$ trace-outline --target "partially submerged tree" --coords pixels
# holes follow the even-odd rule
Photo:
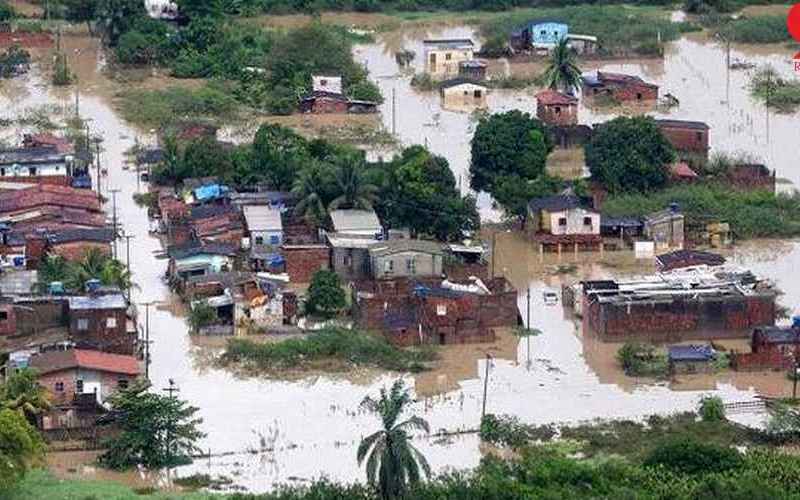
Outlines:
[[[198,451],[197,442],[206,435],[198,429],[203,420],[195,415],[199,410],[176,397],[149,392],[149,383],[143,381],[136,383],[112,396],[110,400],[114,414],[121,429],[120,434],[108,440],[106,452],[99,459],[104,466],[120,470],[140,465],[149,468],[171,467],[191,463],[191,456]]]
[[[305,310],[307,314],[315,314],[320,315],[326,318],[330,318],[334,316],[344,308],[346,304],[346,300],[339,276],[335,272],[328,270],[318,270],[313,276],[308,291],[308,297],[305,304]]]
[[[360,465],[366,461],[366,473],[369,484],[377,488],[381,498],[387,500],[404,498],[412,485],[420,482],[423,473],[428,478],[431,472],[427,460],[410,442],[409,432],[416,430],[430,432],[428,423],[420,417],[413,416],[401,422],[397,422],[406,408],[411,402],[411,397],[402,380],[395,381],[390,390],[381,389],[379,399],[374,399],[368,396],[361,402],[361,407],[381,417],[383,428],[362,439],[357,451],[357,458]]]
[[[560,40],[550,53],[548,65],[543,74],[543,80],[545,85],[551,89],[564,92],[571,94],[581,85],[581,71],[577,64],[577,58],[575,53],[569,45],[569,40],[565,37]]]
[[[663,187],[668,182],[669,166],[676,156],[672,146],[663,135],[651,117],[617,117],[596,127],[592,138],[586,147],[586,162],[594,179],[600,182],[609,191],[613,193],[628,191],[649,191]]]

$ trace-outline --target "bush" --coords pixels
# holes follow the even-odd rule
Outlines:
[[[482,418],[479,432],[481,440],[500,446],[507,446],[513,448],[519,448],[537,441],[544,442],[550,441],[556,434],[556,429],[551,425],[534,426],[530,425],[522,424],[516,417],[504,415],[498,416],[491,414],[487,414]]]
[[[182,121],[210,118],[223,122],[235,119],[238,115],[239,107],[236,101],[223,89],[214,85],[208,84],[197,89],[188,89],[177,87],[169,87],[159,90],[146,90],[134,89],[123,92],[120,103],[121,111],[124,117],[131,122],[148,127],[163,127]]]
[[[379,86],[368,80],[363,80],[350,86],[346,92],[351,99],[375,102],[379,104],[383,102],[383,98]]]
[[[663,376],[667,374],[668,367],[667,358],[665,354],[656,353],[653,346],[647,345],[640,343],[630,342],[624,344],[618,351],[616,356],[618,361],[627,375],[632,376]]]
[[[336,315],[345,307],[346,303],[345,294],[339,277],[335,272],[328,270],[319,270],[313,275],[311,283],[308,290],[308,297],[305,303],[305,313],[312,315],[317,314],[325,318],[330,318]]]
[[[71,83],[73,76],[70,71],[68,65],[66,55],[62,53],[57,53],[55,58],[52,81],[55,86],[63,86],[68,85]]]
[[[744,461],[739,452],[734,449],[714,444],[704,443],[683,436],[666,441],[655,448],[645,460],[644,465],[648,467],[661,466],[678,473],[692,475],[697,474],[720,473],[738,469],[742,467]]]
[[[757,17],[737,19],[727,24],[718,31],[733,42],[758,44],[761,43],[779,43],[791,40],[786,21],[786,16],[757,16]]]
[[[726,420],[724,403],[720,397],[716,396],[705,396],[700,400],[699,405],[698,412],[704,422],[717,422]]]

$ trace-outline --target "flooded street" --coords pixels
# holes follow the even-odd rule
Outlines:
[[[180,389],[180,396],[199,408],[207,435],[200,447],[213,456],[174,471],[181,475],[197,472],[226,475],[248,490],[265,491],[280,483],[302,481],[323,475],[346,483],[363,480],[354,455],[360,438],[378,428],[378,419],[357,410],[363,397],[394,381],[395,375],[381,373],[359,378],[312,376],[299,381],[243,379],[206,363],[216,349],[193,341],[182,318],[173,314],[172,297],[162,278],[168,262],[155,258],[162,251],[159,240],[149,233],[146,212],[131,200],[138,187],[134,172],[123,168],[125,153],[143,133],[124,123],[111,106],[112,86],[98,71],[101,61],[97,51],[87,50],[80,59],[80,115],[90,119],[90,130],[105,137],[102,161],[109,172],[102,189],[118,188],[117,208],[124,232],[134,235],[130,250],[134,279],[140,287],[133,292],[134,303],[159,302],[150,311],[152,365],[149,372],[156,390],[163,390],[172,378]],[[526,288],[531,287],[531,325],[545,333],[522,341],[506,335],[493,344],[445,347],[441,370],[405,378],[419,396],[413,411],[428,420],[432,430],[454,432],[477,428],[480,418],[486,352],[494,356],[489,374],[487,412],[512,414],[530,423],[638,416],[688,410],[708,391],[716,391],[726,401],[750,400],[758,391],[781,395],[789,386],[781,375],[731,375],[673,383],[625,378],[613,362],[614,346],[584,337],[559,306],[544,306],[542,292],[579,277],[646,272],[630,255],[608,256],[612,264],[587,263],[583,254],[574,273],[558,274],[555,260],[541,263],[530,245],[508,233],[498,238],[497,268],[520,290],[519,309],[526,318]],[[671,45],[665,60],[628,65],[610,64],[603,68],[630,71],[662,85],[662,92],[676,93],[683,105],[669,116],[705,120],[712,126],[712,150],[747,150],[771,159],[769,166],[794,182],[800,181],[794,152],[781,145],[798,144],[800,133],[796,116],[770,116],[770,143],[764,130],[765,110],[747,97],[745,72],[731,72],[730,104],[726,103],[724,52],[717,46],[685,39]],[[417,51],[416,65],[421,64],[422,38],[471,36],[472,29],[460,29],[393,34],[388,43],[359,46],[356,59],[365,62],[388,100],[382,107],[384,124],[391,130],[392,91],[396,92],[396,130],[404,145],[423,143],[447,158],[464,192],[468,190],[469,141],[476,122],[471,114],[441,110],[438,93],[418,93],[409,87],[410,75],[400,75],[393,54],[400,46]],[[800,266],[800,243],[753,242],[736,249],[731,259],[773,279],[785,293],[779,301],[797,313],[800,285],[791,272]],[[63,113],[74,113],[74,88],[53,91],[48,84],[49,75],[36,66],[29,75],[3,83],[1,116],[6,119],[32,107],[55,103]],[[481,456],[477,434],[466,434],[451,438],[418,437],[415,443],[437,471],[475,467]],[[533,112],[535,101],[531,92],[492,91],[488,103],[492,112],[515,108]],[[61,473],[94,477],[92,470],[76,465],[87,458],[78,454],[75,467],[59,465]],[[580,122],[589,123],[611,117],[582,108]],[[496,216],[486,195],[479,197],[482,216]],[[752,55],[753,60],[779,63],[790,55]],[[721,81],[709,82],[704,75],[716,75]],[[139,306],[140,318],[144,323],[144,307]],[[571,254],[560,263],[571,263]],[[9,128],[8,136],[20,133]]]

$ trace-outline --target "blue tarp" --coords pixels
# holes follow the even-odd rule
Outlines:
[[[73,178],[71,186],[74,188],[83,189],[92,189],[92,178],[88,175],[83,175]]]
[[[279,254],[272,254],[267,256],[265,260],[268,265],[271,266],[279,266],[284,264],[285,260],[283,256]]]
[[[227,186],[216,184],[208,185],[197,188],[192,192],[196,200],[201,202],[221,198],[228,194],[229,190]]]

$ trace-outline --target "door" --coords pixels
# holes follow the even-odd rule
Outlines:
[[[431,53],[433,54],[430,54],[429,62],[430,70],[428,70],[432,73],[435,73],[436,71],[437,58],[435,53]]]

